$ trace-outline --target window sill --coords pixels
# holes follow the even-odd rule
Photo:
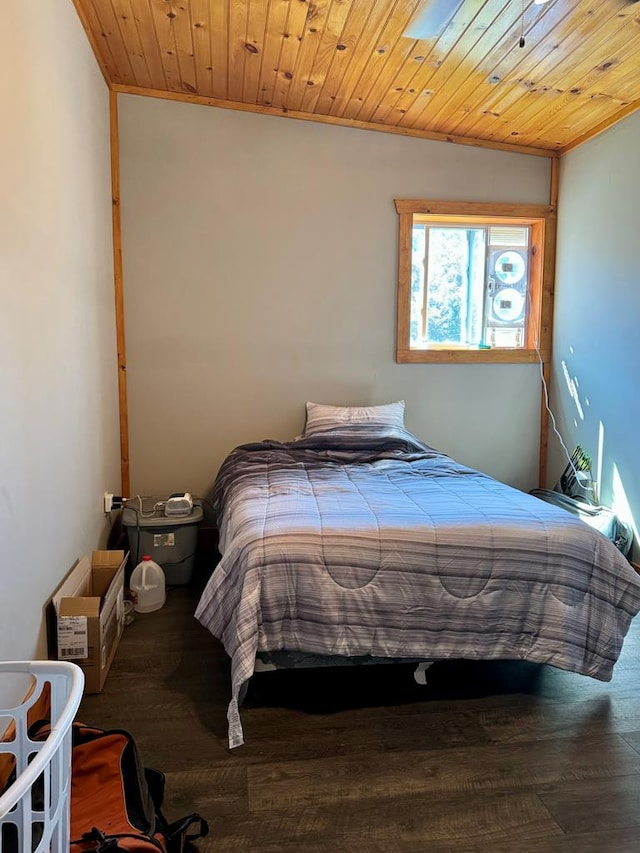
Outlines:
[[[462,348],[448,349],[439,348],[423,349],[402,349],[398,348],[396,354],[396,363],[456,363],[535,363],[539,361],[538,353],[532,349],[502,349],[498,348],[486,349],[466,349]],[[546,363],[549,359],[549,354],[541,351],[541,359]]]

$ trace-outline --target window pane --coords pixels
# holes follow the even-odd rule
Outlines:
[[[459,345],[477,345],[481,339],[484,295],[485,243],[485,230],[481,228],[429,227],[427,267],[428,275],[426,314],[427,318],[426,339],[427,343]]]
[[[419,346],[424,337],[424,315],[423,311],[424,301],[424,280],[425,246],[426,229],[424,225],[414,225],[412,231],[411,285],[410,343],[411,347]]]
[[[410,349],[423,349],[431,347],[458,348],[525,348],[528,308],[530,226],[475,223],[466,225],[443,222],[434,225],[414,220],[412,231],[411,268]]]

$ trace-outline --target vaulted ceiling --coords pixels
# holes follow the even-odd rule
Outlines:
[[[566,151],[640,107],[640,2],[629,0],[550,0],[542,6],[528,0],[463,0],[440,34],[418,40],[403,34],[433,0],[73,0],[110,87],[118,91],[173,98],[417,136],[551,155]]]

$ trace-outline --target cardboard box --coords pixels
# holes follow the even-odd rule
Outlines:
[[[91,556],[85,555],[72,569],[52,596],[51,603],[50,657],[62,660],[71,660],[80,665],[85,674],[85,693],[101,693],[124,627],[124,571],[128,555],[121,551],[94,551]]]

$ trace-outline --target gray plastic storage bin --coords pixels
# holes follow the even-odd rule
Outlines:
[[[183,517],[168,517],[164,515],[164,506],[152,513],[155,503],[166,501],[166,497],[149,496],[142,498],[142,512],[137,511],[140,507],[140,501],[136,499],[129,501],[129,505],[123,510],[122,521],[127,533],[132,564],[135,567],[145,554],[149,556],[164,569],[167,585],[185,585],[191,582],[193,572],[199,526],[203,519],[202,504],[195,500],[191,514]]]

